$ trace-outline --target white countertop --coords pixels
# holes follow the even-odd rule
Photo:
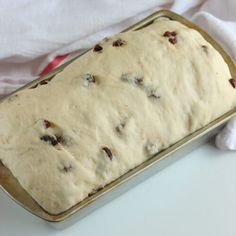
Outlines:
[[[79,222],[68,228],[60,231],[53,228],[46,223],[30,214],[18,206],[0,190],[0,236],[45,236],[52,235],[60,236],[68,235],[72,236],[85,235],[122,236],[138,235],[183,236],[236,236],[236,152],[225,152],[217,150],[213,144],[208,143],[197,149],[181,160],[175,163],[136,187],[91,214]]]

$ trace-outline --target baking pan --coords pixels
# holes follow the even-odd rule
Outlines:
[[[0,161],[0,187],[16,202],[33,214],[47,221],[55,227],[62,228],[70,225],[87,215],[91,212],[105,204],[123,193],[175,161],[184,156],[192,150],[209,140],[213,136],[215,135],[222,126],[227,121],[236,114],[236,107],[222,116],[200,129],[182,139],[168,148],[159,153],[128,172],[98,191],[90,195],[85,199],[66,211],[62,213],[55,215],[50,214],[43,209],[20,185],[8,169]],[[141,21],[123,31],[123,32],[141,29],[153,23],[158,17],[166,17],[172,20],[178,21],[189,27],[199,31],[202,35],[222,56],[230,69],[231,77],[236,78],[236,68],[234,63],[230,57],[217,42],[213,39],[203,30],[183,17],[167,10],[160,10]],[[3,98],[4,99],[20,90],[34,86],[43,80],[51,79],[56,74],[63,70],[70,62],[83,55],[80,55],[54,70],[48,74],[33,81],[9,95]]]

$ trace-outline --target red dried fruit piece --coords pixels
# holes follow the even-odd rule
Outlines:
[[[103,47],[101,45],[97,44],[94,46],[94,47],[93,51],[98,52],[103,50]]]
[[[178,34],[174,31],[170,32],[171,31],[167,31],[162,35],[165,37],[167,37],[169,42],[173,44],[176,44],[177,42],[176,35]]]
[[[111,150],[107,147],[103,147],[102,149],[106,154],[111,161],[113,156]]]
[[[175,38],[169,38],[169,42],[173,44],[176,44],[177,43],[177,39]]]
[[[69,166],[64,166],[63,169],[64,172],[68,172],[71,171],[72,167],[71,165],[67,165]]]
[[[39,86],[37,85],[44,85],[48,84],[49,80],[50,82],[54,76],[50,77],[52,78],[45,79],[41,81],[35,85],[31,87],[30,88],[30,89],[34,89],[35,88]]]
[[[175,36],[177,35],[175,31],[169,32],[171,31],[166,31],[163,35],[164,37],[168,37]]]
[[[127,43],[125,41],[121,39],[117,39],[117,40],[113,42],[112,46],[117,47],[125,45]]]
[[[63,141],[63,140],[62,136],[56,135],[55,134],[56,140],[59,142],[57,143],[62,143]]]
[[[229,80],[229,81],[233,88],[236,88],[236,79],[232,78],[230,79]]]
[[[29,88],[32,89],[33,89],[37,87],[39,85],[37,84]]]
[[[163,36],[166,37],[171,37],[172,35],[173,34],[169,31],[165,31],[167,32],[164,32]]]
[[[56,136],[46,135],[42,135],[44,136],[40,137],[40,139],[51,144],[53,146],[54,146],[63,141],[61,136],[55,135]]]
[[[53,146],[57,145],[58,144],[58,140],[53,136],[47,135],[43,135],[45,136],[40,137],[40,139],[51,144]]]
[[[47,79],[45,79],[39,82],[40,85],[44,85],[49,83],[55,75]]]
[[[39,84],[42,85],[48,84],[48,81],[47,80],[43,80],[42,82],[41,80]]]
[[[50,127],[54,126],[50,121],[46,120],[44,120],[44,124],[46,128],[50,128]]]

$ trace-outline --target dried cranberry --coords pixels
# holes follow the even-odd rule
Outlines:
[[[164,37],[168,37],[175,36],[177,35],[175,31],[169,32],[171,31],[166,31],[163,35]]]
[[[30,89],[33,89],[37,87],[39,85],[37,84],[33,85],[35,86],[30,87]]]
[[[47,135],[43,135],[45,136],[40,137],[40,139],[51,144],[53,146],[57,145],[58,144],[58,140],[53,136]]]
[[[229,80],[229,81],[233,88],[236,88],[236,79],[232,78],[230,79]]]
[[[93,50],[96,52],[102,51],[103,49],[103,47],[101,45],[97,44],[95,45]]]
[[[177,42],[176,35],[178,34],[174,31],[170,32],[171,31],[167,31],[162,35],[165,37],[167,37],[169,42],[173,44],[176,44]]]
[[[166,31],[163,35],[165,37],[171,37],[172,35],[172,33],[170,31]]]
[[[68,172],[71,171],[72,167],[71,165],[67,165],[69,166],[64,166],[63,169],[64,172]]]
[[[127,43],[125,41],[121,39],[116,39],[118,40],[114,41],[112,45],[115,47],[118,47],[123,45]]]
[[[43,80],[42,82],[41,80],[39,84],[42,85],[48,84],[48,81],[47,80]]]
[[[111,150],[107,147],[103,147],[102,149],[106,154],[111,161],[113,156]]]
[[[175,38],[169,38],[169,42],[173,44],[176,44],[177,43],[177,39]]]
[[[41,81],[35,85],[31,87],[30,88],[30,89],[34,89],[35,88],[39,86],[37,85],[44,85],[48,84],[49,80],[50,82],[54,76],[50,77],[52,78],[45,79]]]
[[[55,75],[51,77],[43,80],[39,82],[41,83],[38,84],[43,85],[48,84],[52,79]]]
[[[62,143],[63,141],[63,140],[62,136],[56,135],[55,136],[58,143]]]
[[[53,126],[53,124],[47,120],[44,120],[44,124],[46,128],[49,128]]]

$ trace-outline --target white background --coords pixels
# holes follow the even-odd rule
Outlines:
[[[68,235],[72,236],[76,235],[129,236],[127,235],[168,236],[232,236],[236,236],[236,152],[228,152],[220,151],[214,147],[214,144],[209,143],[197,149],[179,161],[170,166],[154,176],[88,216],[79,222],[68,228],[60,231],[52,228],[43,221],[38,219],[19,207],[2,192],[0,190],[0,236],[26,236],[30,235],[38,236],[51,235],[60,236]]]

